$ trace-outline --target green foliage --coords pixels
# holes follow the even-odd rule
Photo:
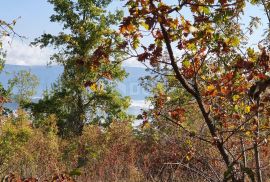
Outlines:
[[[53,114],[57,117],[57,125],[59,130],[59,134],[66,137],[71,135],[82,130],[84,124],[97,124],[107,126],[114,121],[120,120],[131,119],[126,115],[125,110],[129,107],[130,99],[126,97],[122,97],[119,93],[114,90],[114,88],[107,85],[106,90],[99,92],[92,92],[88,93],[87,90],[83,90],[82,95],[77,95],[78,91],[75,91],[62,86],[61,82],[54,86],[52,91],[49,93],[44,95],[44,98],[37,103],[33,103],[26,105],[26,108],[30,108],[35,118],[34,124],[37,126],[42,126],[44,120],[48,115]],[[79,119],[83,121],[83,123],[80,122]]]
[[[13,92],[15,99],[15,101],[21,105],[21,106],[27,103],[31,102],[31,98],[36,94],[36,89],[39,84],[39,80],[38,80],[37,76],[33,75],[30,71],[25,70],[21,70],[14,75],[13,79],[9,80],[9,83],[13,85]],[[16,92],[14,91],[15,89],[16,91]]]
[[[16,151],[20,151],[22,146],[27,142],[32,134],[32,132],[31,128],[27,122],[30,122],[22,115],[20,115],[16,118],[13,119],[11,118],[4,122],[6,123],[1,127],[1,140],[0,138],[1,144],[0,142],[1,149],[0,154],[1,152],[1,165],[2,165],[6,163],[13,158],[16,153]]]
[[[123,57],[123,53],[117,48],[118,44],[121,40],[120,35],[112,27],[120,21],[123,15],[123,11],[117,11],[114,13],[107,12],[106,8],[111,1],[106,0],[98,1],[90,1],[52,0],[48,0],[54,7],[55,14],[51,15],[51,22],[60,23],[63,27],[63,31],[56,35],[44,34],[32,44],[44,47],[52,45],[60,52],[52,55],[51,59],[64,66],[64,72],[50,93],[42,100],[37,104],[33,104],[27,107],[32,109],[33,115],[39,120],[37,116],[41,116],[48,113],[57,115],[58,121],[59,133],[63,136],[80,135],[86,123],[99,123],[105,126],[110,124],[114,120],[129,119],[125,111],[129,105],[129,98],[124,98],[115,90],[114,85],[116,81],[121,81],[126,75],[125,71],[121,68],[121,64]]]
[[[44,175],[48,177],[55,171],[60,169],[62,167],[58,164],[59,156],[58,139],[56,134],[52,126],[44,127],[39,128],[41,129],[35,129],[32,125],[28,115],[24,111],[21,110],[17,111],[17,116],[11,116],[4,118],[2,125],[1,123],[0,132],[1,132],[0,137],[0,174],[2,177],[3,173],[14,172],[19,174],[22,176],[33,176],[33,174],[40,176]],[[55,121],[53,116],[49,116],[44,123],[55,122]]]
[[[13,84],[10,84],[8,88],[4,88],[1,82],[0,83],[0,118],[3,114],[5,115],[9,113],[10,111],[10,110],[4,107],[4,103],[8,102],[10,98],[11,93],[13,86]],[[5,64],[5,61],[6,53],[0,45],[0,75],[3,72]],[[0,43],[2,43],[1,40],[1,36],[0,39]],[[0,32],[1,34],[1,30]]]

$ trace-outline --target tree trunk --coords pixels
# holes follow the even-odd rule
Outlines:
[[[164,39],[168,53],[170,58],[171,64],[176,75],[176,77],[180,83],[186,90],[188,92],[195,98],[203,116],[211,135],[215,142],[217,148],[223,159],[223,160],[227,167],[227,169],[231,168],[232,163],[231,162],[228,155],[223,143],[220,140],[217,135],[215,127],[212,120],[207,112],[205,108],[199,92],[197,88],[191,87],[191,86],[186,80],[180,72],[177,63],[176,63],[171,44],[168,34],[165,28],[161,22],[160,24],[161,28]],[[231,172],[232,182],[237,182],[238,181],[235,176],[234,172]]]

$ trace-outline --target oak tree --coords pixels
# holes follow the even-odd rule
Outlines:
[[[152,118],[145,113],[143,118],[145,122],[155,121],[161,118],[165,121],[172,122],[189,134],[191,138],[197,139],[207,143],[217,151],[224,164],[221,171],[215,178],[220,180],[245,181],[247,177],[254,182],[256,175],[257,181],[262,181],[262,166],[267,164],[262,164],[260,157],[261,153],[267,145],[265,141],[268,137],[269,133],[267,108],[269,96],[267,91],[269,76],[269,53],[267,48],[268,40],[266,38],[256,51],[253,47],[249,47],[246,43],[259,21],[255,17],[247,27],[247,33],[242,29],[240,19],[245,12],[246,1],[229,1],[225,0],[213,1],[192,1],[188,0],[167,2],[160,0],[128,0],[126,4],[130,13],[124,18],[119,30],[126,39],[126,43],[123,48],[129,51],[130,55],[137,57],[140,62],[149,63],[151,71],[158,74],[166,80],[173,80],[172,85],[158,87],[160,91],[156,92],[154,108],[151,112]],[[189,107],[193,107],[199,110],[204,122],[202,124],[199,119],[193,120],[195,126],[199,125],[196,131],[186,125]],[[174,88],[183,90],[188,96],[188,101],[175,103],[171,107],[172,103],[169,99]],[[250,3],[257,4],[263,3],[268,16],[268,7],[263,0]],[[198,130],[200,124],[203,130]],[[167,55],[167,60],[163,58]]]

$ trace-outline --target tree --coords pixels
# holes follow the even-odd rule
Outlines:
[[[39,106],[33,103],[33,107],[44,109],[31,109],[35,111],[46,113],[47,106],[42,105],[43,102],[48,103],[55,103],[57,99],[57,113],[53,112],[59,116],[62,116],[58,124],[61,135],[80,135],[86,123],[101,122],[101,115],[104,124],[106,125],[115,120],[128,118],[124,111],[126,110],[129,104],[129,98],[125,97],[121,97],[114,87],[116,81],[121,81],[126,75],[125,71],[120,67],[123,60],[123,52],[118,50],[118,45],[121,41],[120,35],[111,27],[117,24],[121,20],[123,12],[117,10],[115,14],[106,11],[105,9],[111,1],[107,0],[96,1],[92,0],[80,0],[76,1],[68,0],[48,0],[54,7],[55,13],[51,17],[51,22],[61,23],[64,30],[57,35],[45,34],[35,41],[33,44],[43,47],[51,45],[55,47],[59,52],[51,56],[51,59],[64,66],[64,72],[54,90],[52,95],[45,100],[41,100]]]
[[[18,71],[20,72],[15,73],[14,78],[9,81],[13,85],[13,89],[16,91],[15,94],[13,90],[13,92],[15,99],[15,101],[21,105],[22,106],[27,103],[31,102],[31,98],[36,94],[36,88],[39,84],[39,81],[36,75],[32,74],[30,71],[24,70]]]
[[[8,98],[10,94],[10,89],[5,89],[1,83],[0,84],[0,115],[5,114],[7,110],[5,109],[3,105],[8,101]],[[5,61],[4,62],[5,54],[1,48],[0,49],[0,73],[1,73],[4,67]]]
[[[8,23],[5,21],[0,19],[0,74],[3,70],[5,65],[5,61],[6,53],[4,49],[3,48],[3,39],[9,36],[13,36],[11,37],[17,36],[22,37],[16,33],[13,28],[15,26],[16,22],[16,20],[13,20],[12,23]],[[8,111],[9,110],[2,105],[10,100],[9,99],[10,93],[12,89],[12,85],[11,84],[9,88],[4,88],[2,84],[0,82],[0,117],[2,114],[6,114]]]
[[[155,95],[155,108],[151,111],[154,116],[154,121],[162,117],[164,121],[172,122],[189,134],[191,138],[195,138],[207,143],[216,149],[224,163],[223,170],[223,181],[245,181],[246,177],[253,181],[255,175],[258,181],[262,181],[262,166],[259,152],[267,145],[263,142],[268,138],[269,128],[267,124],[267,92],[264,92],[269,85],[264,85],[256,99],[254,94],[247,96],[251,89],[259,90],[258,83],[269,79],[269,54],[266,47],[269,41],[265,40],[265,45],[261,45],[257,53],[253,48],[245,46],[246,37],[252,34],[253,29],[257,24],[257,18],[253,19],[248,27],[248,32],[244,34],[239,22],[242,13],[244,13],[245,1],[190,1],[186,0],[170,2],[170,6],[160,0],[139,1],[141,0],[129,0],[126,5],[129,9],[129,15],[125,17],[120,27],[120,32],[126,39],[126,49],[141,62],[149,62],[153,71],[161,76],[163,80],[174,79],[175,84],[158,89],[162,90]],[[188,105],[198,109],[204,122],[202,133],[197,130],[193,131],[184,124],[188,106],[183,102],[175,103],[173,107],[168,99],[171,95],[170,91],[173,87],[180,88],[189,96]],[[145,112],[144,117],[145,122],[153,121]],[[146,36],[151,36],[146,43],[142,41]],[[194,120],[194,125],[199,124],[201,120]],[[165,49],[169,59],[164,59]],[[185,16],[187,11],[193,16]],[[254,171],[252,165],[256,166]]]

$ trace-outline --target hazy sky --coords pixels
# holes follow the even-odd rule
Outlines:
[[[49,56],[53,51],[49,49],[45,49],[41,50],[38,48],[33,48],[28,46],[31,41],[45,32],[55,34],[61,30],[61,26],[57,24],[49,22],[49,18],[53,11],[53,7],[45,0],[0,0],[0,18],[7,21],[11,21],[19,17],[19,18],[15,27],[15,31],[21,35],[22,35],[28,38],[22,41],[17,39],[13,41],[11,45],[5,45],[8,52],[7,61],[8,64],[31,65],[35,65],[46,64],[49,60]],[[262,12],[260,7],[253,7],[247,6],[246,10],[246,14],[243,19],[243,23],[248,22],[250,16],[258,16],[263,17],[262,22],[266,22],[266,16]],[[118,9],[122,9],[123,2],[118,1],[120,0],[115,0],[112,4],[109,9],[111,10]],[[252,37],[251,42],[256,42],[260,38],[263,28],[257,30],[255,35]],[[133,62],[130,64],[126,63],[127,66],[133,65],[138,66],[142,65]],[[168,2],[172,2],[172,0],[165,0]]]

